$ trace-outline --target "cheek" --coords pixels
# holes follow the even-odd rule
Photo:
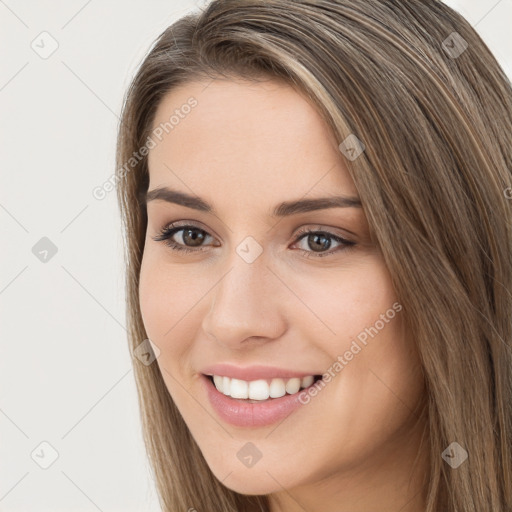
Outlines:
[[[160,369],[169,391],[173,389],[173,380],[169,378],[176,373],[172,365],[174,361],[178,361],[182,352],[186,350],[186,346],[180,346],[179,341],[187,339],[177,331],[183,326],[178,321],[180,317],[180,284],[170,280],[167,272],[162,272],[162,266],[152,259],[150,254],[145,254],[142,263],[139,287],[139,298],[142,318],[147,336],[159,349],[160,353],[156,361]]]
[[[160,352],[156,360],[168,390],[174,398],[181,390],[176,378],[189,349],[187,340],[191,339],[192,334],[186,330],[191,325],[186,321],[193,313],[191,295],[195,295],[187,285],[189,281],[184,278],[177,269],[170,270],[165,268],[165,263],[157,260],[151,252],[145,252],[141,268],[139,287],[139,300],[143,322],[148,338],[158,347]]]
[[[142,261],[139,286],[139,298],[142,317],[148,336],[156,341],[172,338],[176,330],[187,323],[179,320],[193,313],[193,307],[204,294],[207,287],[196,280],[188,274],[186,270],[177,266],[170,266],[150,250],[145,252]]]
[[[333,269],[330,279],[318,279],[313,275],[294,277],[294,281],[290,286],[308,307],[309,311],[302,307],[297,311],[298,327],[306,337],[331,359],[330,370],[334,380],[340,384],[341,397],[352,396],[365,403],[368,410],[384,413],[387,406],[394,405],[397,400],[394,391],[407,406],[414,407],[422,388],[421,368],[418,356],[412,341],[403,330],[402,307],[398,302],[388,270],[380,259],[376,258],[345,269]]]
[[[214,280],[210,281],[205,275],[197,278],[197,272],[191,271],[192,266],[171,264],[155,251],[151,250],[144,253],[141,268],[139,287],[139,299],[142,317],[147,336],[161,350],[157,361],[162,371],[163,379],[169,378],[168,387],[170,391],[175,388],[172,377],[188,370],[190,354],[194,349],[192,341],[198,337],[198,332],[202,324],[202,317],[205,313],[207,305],[205,296],[214,284]]]
[[[168,317],[167,311],[173,311],[168,302],[172,295],[172,288],[166,286],[162,275],[150,254],[145,251],[142,262],[139,284],[139,300],[142,318],[146,332],[149,338],[156,342],[163,337],[164,333],[170,328],[169,324],[172,319]]]
[[[303,301],[304,305],[298,305],[302,315],[317,333],[312,339],[332,340],[333,346],[340,347],[363,332],[367,328],[374,325],[393,305],[397,301],[386,266],[377,258],[368,258],[364,261],[345,268],[332,268],[329,273],[300,275],[290,276],[293,281],[290,288],[297,290],[297,294]],[[391,322],[385,326],[389,330]],[[308,307],[309,313],[304,306]]]

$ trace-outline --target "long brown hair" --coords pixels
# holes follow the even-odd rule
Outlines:
[[[430,474],[428,483],[427,512],[512,511],[512,225],[511,221],[512,117],[511,83],[485,44],[464,17],[437,0],[213,0],[204,11],[184,16],[160,35],[139,68],[127,92],[120,125],[117,152],[118,197],[125,229],[126,257],[127,314],[131,351],[147,337],[139,308],[138,286],[147,219],[145,207],[138,199],[149,187],[146,155],[125,164],[147,144],[156,110],[163,96],[174,87],[196,79],[210,80],[215,77],[273,78],[285,80],[312,100],[340,143],[352,133],[366,145],[359,158],[345,162],[357,188],[369,224],[388,266],[408,330],[421,358],[426,388]],[[146,366],[133,359],[146,444],[163,510],[270,511],[267,496],[243,496],[226,488],[214,477],[168,392],[157,364]],[[454,441],[466,450],[469,458],[455,470],[440,455]]]

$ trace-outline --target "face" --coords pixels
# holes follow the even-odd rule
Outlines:
[[[226,486],[243,494],[264,494],[347,478],[373,471],[404,447],[413,417],[411,412],[422,395],[422,383],[412,342],[404,336],[399,305],[381,253],[371,240],[368,223],[335,138],[313,106],[290,86],[273,80],[259,83],[219,79],[209,83],[189,83],[171,91],[160,103],[152,128],[157,128],[179,110],[179,118],[149,152],[148,224],[140,279],[140,302],[146,333],[159,352],[158,364],[169,392],[214,474]]]

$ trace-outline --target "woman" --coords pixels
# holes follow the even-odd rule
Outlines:
[[[118,142],[118,193],[127,242],[127,311],[145,438],[163,508],[167,511],[444,511],[512,511],[512,440],[511,225],[512,107],[510,82],[479,36],[462,17],[439,1],[357,0],[214,0],[203,13],[188,15],[164,31],[143,62],[127,93]]]

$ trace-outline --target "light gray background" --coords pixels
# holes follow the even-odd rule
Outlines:
[[[0,367],[0,511],[159,511],[159,506],[143,448],[133,374],[126,341],[121,236],[115,191],[101,201],[92,197],[93,188],[104,183],[114,172],[115,137],[123,96],[132,75],[155,38],[171,23],[192,9],[204,4],[203,0],[162,0],[121,2],[116,0],[30,1],[0,0],[0,108],[1,171],[0,208],[1,261],[0,270],[1,346]],[[512,0],[462,0],[446,2],[464,15],[487,42],[508,75],[512,77],[512,49],[509,24],[512,19]],[[50,239],[59,251],[42,263],[31,250],[42,236]],[[44,60],[30,45],[42,52],[51,48],[50,36],[39,36],[45,30],[59,43],[56,51]],[[39,466],[51,463],[53,448],[59,456],[47,470]]]

